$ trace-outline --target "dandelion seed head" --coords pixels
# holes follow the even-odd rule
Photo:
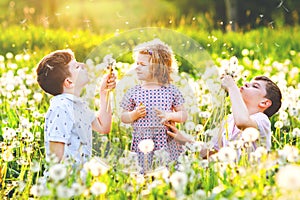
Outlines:
[[[217,154],[218,160],[222,162],[231,163],[229,162],[234,162],[237,157],[237,151],[230,147],[224,147],[222,148],[221,148]]]
[[[96,182],[91,186],[90,191],[91,193],[97,196],[102,194],[106,193],[107,189],[107,187],[105,183],[101,182]]]
[[[152,139],[147,139],[140,141],[140,143],[138,145],[139,150],[144,153],[146,154],[147,153],[151,152],[154,148],[154,143]]]
[[[173,188],[176,190],[181,190],[183,191],[188,181],[188,178],[186,173],[177,171],[173,173],[170,177],[170,183],[171,183]]]
[[[49,175],[50,179],[55,180],[53,181],[57,182],[64,179],[65,177],[66,179],[67,173],[67,169],[65,165],[63,164],[56,164],[52,166],[51,166],[49,170]]]
[[[260,133],[259,132],[256,128],[249,127],[249,128],[244,129],[242,132],[242,140],[245,142],[255,142],[258,138]]]
[[[281,129],[283,126],[283,122],[281,121],[276,121],[274,125],[275,128]]]
[[[300,174],[300,166],[289,164],[291,165],[287,165],[279,169],[279,170],[276,176],[276,182],[279,187],[283,189],[294,191],[299,191],[300,189],[300,180],[298,176],[295,175]]]

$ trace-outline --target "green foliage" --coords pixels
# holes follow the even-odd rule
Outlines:
[[[74,51],[78,60],[85,60],[90,52],[113,36],[112,34],[98,35],[89,31],[69,31],[62,29],[49,29],[33,26],[14,26],[0,30],[0,54],[1,58],[0,65],[1,85],[0,100],[0,139],[1,143],[0,154],[0,184],[1,188],[0,197],[15,199],[26,199],[32,196],[34,186],[39,186],[38,179],[43,176],[43,171],[49,164],[44,157],[43,125],[44,115],[48,107],[50,96],[44,94],[35,81],[35,75],[34,71],[36,64],[43,56],[51,51],[59,49],[70,48]],[[287,114],[286,123],[281,126],[275,124],[283,120],[281,116],[275,115],[271,120],[273,127],[273,147],[271,153],[260,158],[259,162],[247,154],[243,155],[240,162],[232,163],[206,162],[199,158],[199,152],[186,152],[187,159],[179,178],[186,179],[187,184],[178,189],[170,179],[171,174],[175,173],[174,167],[170,169],[170,175],[159,173],[154,176],[141,177],[123,172],[121,164],[113,163],[108,171],[100,175],[94,175],[90,171],[85,180],[81,179],[79,171],[66,167],[67,173],[65,179],[46,183],[53,193],[40,199],[46,199],[50,198],[59,199],[57,195],[60,186],[67,186],[67,191],[71,191],[72,184],[77,183],[84,187],[89,192],[70,198],[77,199],[177,199],[181,197],[188,199],[276,199],[284,196],[286,190],[279,190],[276,180],[277,172],[286,165],[299,165],[299,154],[294,148],[295,157],[281,159],[279,155],[285,145],[292,144],[295,148],[300,149],[300,139],[292,134],[299,125],[299,113],[291,114],[288,107],[284,109]],[[223,59],[228,59],[232,56],[237,56],[244,71],[249,70],[249,78],[267,71],[271,76],[286,81],[287,85],[283,85],[284,89],[289,88],[291,92],[299,91],[299,74],[291,74],[292,69],[298,69],[300,65],[300,42],[299,27],[286,27],[282,29],[275,29],[263,28],[247,32],[234,32],[224,33],[220,30],[204,31],[201,27],[179,26],[176,30],[195,40],[205,48],[217,65],[221,63]],[[98,134],[94,139],[94,154],[113,160],[117,158],[121,159],[123,149],[129,149],[131,129],[122,127],[118,118],[114,115],[111,133],[106,141]],[[189,73],[193,75],[193,65],[183,58],[177,55],[182,67],[180,69],[185,72],[180,75],[185,77]],[[106,183],[107,189],[105,194],[92,194],[90,189],[94,183]],[[198,115],[191,119],[196,124],[205,124],[210,119]],[[121,62],[132,62],[131,53],[126,53],[117,59]],[[189,131],[198,135],[199,140],[204,141],[206,137],[203,131]],[[209,105],[205,104],[199,109],[202,111],[209,110]],[[111,51],[120,51],[116,45]],[[119,75],[124,73],[120,64]],[[30,59],[25,59],[25,54],[30,55]],[[130,47],[137,44],[128,42]],[[229,112],[229,107],[222,108]],[[14,84],[14,88],[6,87]],[[205,90],[200,95],[206,95]],[[181,130],[187,129],[182,125]],[[201,77],[193,76],[197,80]],[[17,59],[21,55],[22,59]]]

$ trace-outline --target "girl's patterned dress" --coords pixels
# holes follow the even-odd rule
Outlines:
[[[151,163],[145,167],[144,154],[139,150],[138,145],[141,140],[148,139],[152,139],[154,143],[154,151],[163,149],[168,153],[169,157],[164,159],[168,162],[175,161],[183,150],[182,146],[176,142],[174,139],[167,135],[167,128],[160,122],[161,120],[156,114],[154,107],[165,112],[172,112],[174,107],[180,106],[184,103],[184,99],[182,93],[174,85],[170,84],[169,85],[161,87],[157,89],[143,89],[141,85],[137,85],[127,91],[122,100],[120,105],[123,109],[131,111],[137,108],[141,103],[146,106],[146,110],[147,114],[146,116],[135,121],[132,124],[133,129],[131,150],[138,153],[139,164],[143,169],[142,173],[143,173],[151,168],[153,152],[147,154],[147,163]]]

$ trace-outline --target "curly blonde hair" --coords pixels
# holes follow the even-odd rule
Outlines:
[[[173,72],[172,66],[174,61],[176,63],[173,53],[172,49],[167,45],[158,39],[156,39],[142,44],[136,47],[134,50],[140,54],[149,55],[150,58],[149,61],[151,64],[150,70],[152,71],[153,77],[156,77],[159,82],[163,84],[168,84],[172,81],[171,77],[171,73]]]

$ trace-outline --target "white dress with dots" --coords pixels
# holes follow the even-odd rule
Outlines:
[[[175,161],[182,152],[183,150],[182,146],[177,143],[174,139],[166,134],[167,128],[160,122],[161,120],[156,114],[154,108],[157,108],[165,112],[172,112],[174,108],[183,104],[184,100],[182,93],[173,85],[171,84],[166,86],[162,86],[157,89],[143,89],[141,85],[137,85],[127,91],[122,100],[120,104],[121,107],[126,110],[131,111],[135,110],[141,103],[146,106],[146,116],[135,121],[132,124],[133,129],[131,150],[138,153],[139,161],[140,165],[144,168],[143,159],[143,153],[138,149],[138,145],[141,140],[148,139],[152,139],[154,142],[154,151],[164,149],[169,153],[169,158],[166,158],[170,161]],[[151,162],[151,156],[148,156],[149,162]]]

